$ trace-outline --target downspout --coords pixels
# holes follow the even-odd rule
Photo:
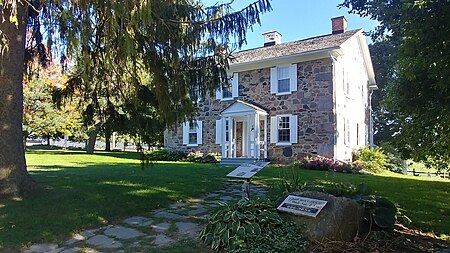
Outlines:
[[[370,149],[373,149],[374,147],[374,137],[373,120],[373,113],[372,104],[372,99],[373,89],[371,89],[369,95],[369,145]]]
[[[337,116],[336,89],[336,65],[337,59],[333,56],[331,52],[329,52],[329,55],[332,60],[332,65],[333,77],[332,81],[333,89],[333,117],[334,115],[333,121],[334,119],[333,126],[334,130],[333,139],[333,159],[336,160],[337,155]]]

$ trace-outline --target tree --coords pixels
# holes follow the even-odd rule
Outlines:
[[[416,160],[423,161],[429,165],[434,165],[439,169],[448,169],[450,162],[450,76],[448,72],[450,65],[450,0],[430,0],[412,1],[394,0],[390,1],[376,0],[345,0],[342,6],[351,8],[351,12],[380,21],[380,26],[371,34],[374,39],[388,36],[391,41],[398,43],[398,56],[395,66],[395,78],[389,84],[384,102],[388,111],[394,114],[398,125],[398,130],[393,137],[392,142],[406,158],[412,158]]]
[[[14,21],[15,16],[17,20],[17,25],[8,21],[0,23],[0,28],[2,41],[8,41],[0,46],[1,55],[0,82],[1,86],[0,93],[0,114],[2,118],[0,122],[0,196],[15,195],[21,192],[33,190],[36,186],[26,170],[26,164],[23,144],[22,139],[22,109],[23,93],[22,88],[25,45],[25,31],[26,9],[24,5],[19,4],[16,9],[16,13],[11,13],[11,8],[2,9],[2,14],[4,19]]]
[[[105,92],[113,92],[111,98],[123,91],[137,94],[136,90],[145,86],[152,95],[154,108],[167,124],[171,124],[182,121],[193,116],[196,110],[188,96],[190,90],[198,89],[202,95],[213,92],[225,77],[229,56],[226,49],[234,37],[235,46],[240,47],[245,41],[246,30],[260,21],[260,14],[271,10],[269,0],[258,0],[242,10],[234,13],[230,3],[206,7],[200,2],[190,0],[116,1],[83,0],[77,1],[26,1],[27,5],[17,0],[2,0],[2,18],[7,21],[1,24],[2,37],[1,48],[9,50],[3,52],[1,56],[3,71],[1,77],[2,88],[0,92],[0,113],[4,115],[0,137],[0,195],[14,195],[22,192],[33,184],[26,170],[25,161],[21,138],[22,94],[22,79],[24,52],[25,23],[42,25],[47,28],[48,48],[57,48],[75,56],[79,71],[67,86],[69,92],[75,85],[83,85],[92,89],[94,93],[99,91],[99,83],[114,80]],[[139,71],[152,74],[152,82],[144,85],[136,75]],[[32,3],[31,12],[35,9],[41,10],[35,15],[27,16],[28,3]],[[37,35],[41,29],[34,29]]]
[[[73,104],[68,104],[62,108],[57,108],[53,100],[53,92],[61,87],[64,82],[64,77],[57,65],[53,65],[46,70],[35,75],[31,75],[24,80],[23,88],[24,96],[23,129],[23,134],[24,142],[29,135],[44,136],[48,138],[53,137],[58,134],[62,134],[71,136],[74,129],[78,127],[80,120],[80,115]]]

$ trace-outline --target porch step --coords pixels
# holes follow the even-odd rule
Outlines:
[[[248,163],[252,163],[256,161],[256,159],[252,158],[225,158],[220,161],[220,165],[223,166],[240,166],[241,164]]]

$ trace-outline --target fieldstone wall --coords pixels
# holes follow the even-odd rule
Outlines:
[[[333,110],[333,74],[331,58],[312,61],[297,63],[298,89],[290,95],[277,96],[270,93],[270,69],[259,69],[239,73],[239,100],[254,102],[269,110],[268,127],[270,132],[270,117],[283,114],[291,114],[298,115],[298,143],[291,146],[280,146],[270,143],[270,133],[268,137],[268,159],[276,163],[288,163],[308,154],[316,154],[333,157],[334,147],[334,132],[335,126]],[[215,121],[220,118],[219,113],[234,101],[219,101],[214,98],[207,98],[199,104],[199,114],[197,119],[203,121],[203,144],[197,147],[187,147],[182,145],[182,128],[179,127],[175,130],[165,132],[165,147],[187,151],[220,152],[220,146],[215,143]]]

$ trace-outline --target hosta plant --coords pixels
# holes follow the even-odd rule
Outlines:
[[[299,229],[296,225],[283,219],[276,211],[272,204],[265,200],[258,199],[254,200],[242,200],[229,204],[223,204],[213,213],[204,229],[200,232],[200,237],[202,241],[216,251],[223,250],[230,252],[302,252],[307,248],[308,242],[302,239]]]

